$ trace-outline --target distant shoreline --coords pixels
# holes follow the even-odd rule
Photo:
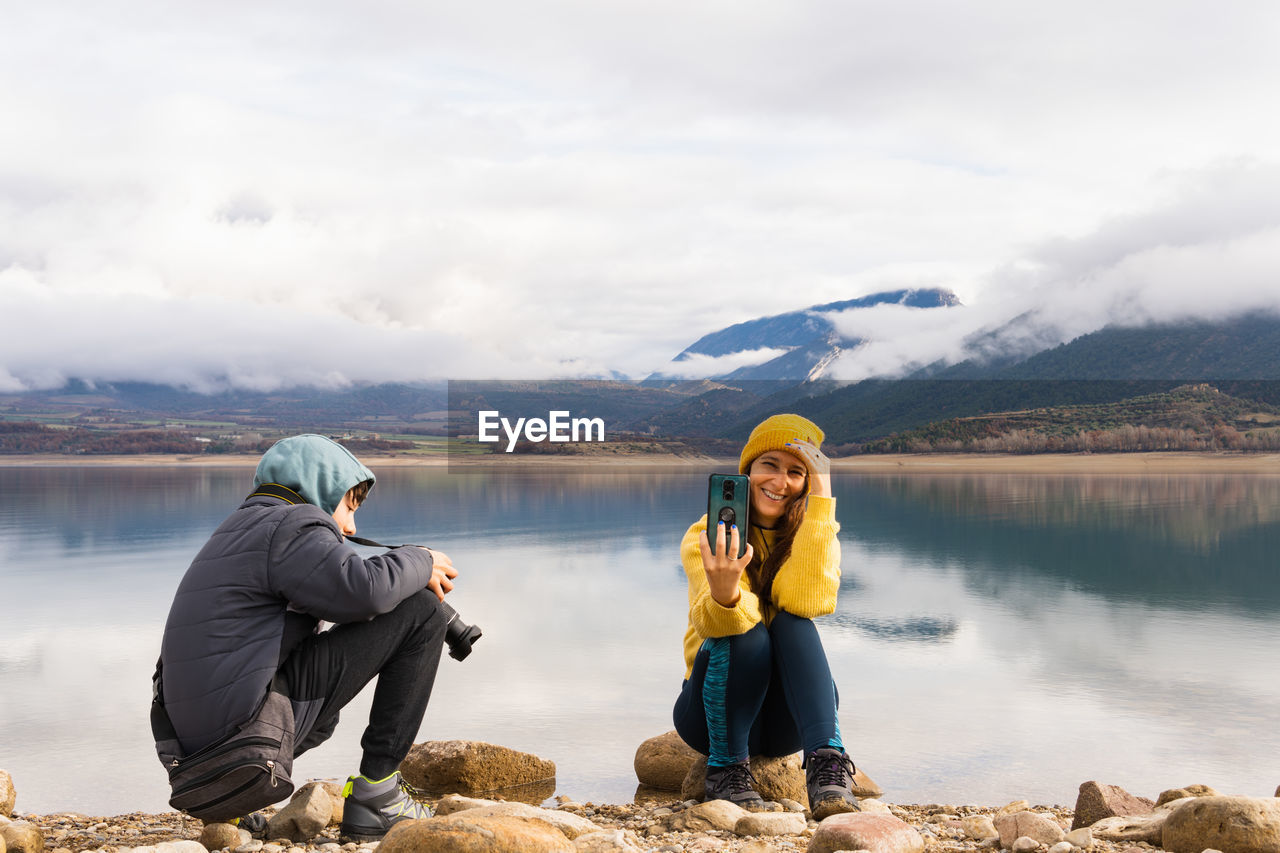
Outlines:
[[[838,471],[870,475],[919,473],[924,474],[964,473],[969,474],[1203,474],[1214,473],[1280,476],[1280,453],[1200,452],[1155,452],[1104,454],[1038,454],[1018,455],[962,453],[867,455],[834,459],[832,465]],[[693,458],[662,454],[603,455],[523,455],[516,457],[459,457],[362,453],[359,458],[371,468],[501,467],[515,465],[662,467],[737,463],[735,458]],[[166,454],[106,455],[18,454],[0,456],[0,468],[62,467],[190,467],[254,468],[259,454],[182,455]]]

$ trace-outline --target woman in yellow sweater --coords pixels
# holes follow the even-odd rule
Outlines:
[[[827,456],[819,449],[824,433],[809,420],[791,413],[768,418],[754,429],[741,453],[739,471],[750,479],[750,523],[746,532],[719,522],[710,533],[717,545],[712,554],[705,515],[688,529],[681,543],[681,558],[688,579],[689,622],[684,641],[686,677],[674,709],[674,725],[684,741],[707,757],[706,798],[725,799],[751,810],[764,807],[748,763],[748,755],[784,756],[803,749],[810,808],[816,819],[859,808],[852,791],[854,767],[842,744],[836,713],[838,696],[813,618],[834,612],[840,577],[838,531]],[[741,559],[729,559],[744,534],[749,545]]]

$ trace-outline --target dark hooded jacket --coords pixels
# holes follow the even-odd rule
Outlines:
[[[346,544],[330,513],[349,488],[374,476],[346,450],[318,436],[299,436],[279,442],[262,458],[254,487],[270,482],[297,491],[306,503],[265,495],[252,495],[221,524],[195,558],[178,587],[164,631],[161,654],[163,703],[186,755],[220,740],[248,720],[266,695],[278,667],[295,645],[318,627],[318,620],[340,623],[367,620],[386,612],[426,586],[433,573],[430,552],[416,547],[399,548],[365,560]]]

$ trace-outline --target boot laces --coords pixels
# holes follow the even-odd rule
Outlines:
[[[809,759],[814,768],[812,776],[819,787],[833,786],[848,787],[855,771],[853,763],[847,754],[837,753],[833,750],[827,753],[815,752],[810,754]]]
[[[714,789],[720,794],[730,796],[748,792],[754,794],[758,781],[752,772],[747,762],[740,762],[718,768],[710,768],[709,771],[718,774],[713,781]]]

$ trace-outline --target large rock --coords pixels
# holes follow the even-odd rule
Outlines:
[[[12,816],[16,801],[16,790],[11,777],[8,771],[0,770],[0,816],[8,817]]]
[[[1193,797],[1220,796],[1219,792],[1209,786],[1197,784],[1178,788],[1166,790],[1160,793],[1155,804],[1158,807],[1178,799]]]
[[[317,782],[304,787],[291,799],[289,803],[268,821],[267,836],[272,839],[284,838],[296,842],[306,842],[313,838],[328,826],[332,815],[332,801],[329,793]]]
[[[8,853],[43,853],[44,847],[43,835],[38,827],[25,820],[14,820],[0,827],[0,838],[2,838]]]
[[[669,791],[679,791],[691,767],[701,756],[683,741],[674,730],[646,740],[637,748],[633,763],[638,781],[642,784]]]
[[[807,791],[799,754],[782,757],[754,756],[750,758],[751,770],[758,783],[756,789],[765,800],[791,799],[808,806]],[[705,794],[706,756],[698,756],[685,778],[680,792],[683,799],[704,800]]]
[[[1022,837],[1033,838],[1037,843],[1050,846],[1064,839],[1065,831],[1054,820],[1032,811],[1025,810],[1011,814],[1000,814],[994,817],[993,824],[999,835],[1001,846],[1007,849],[1012,847],[1015,840]]]
[[[703,832],[709,830],[733,831],[739,820],[749,814],[744,808],[726,800],[711,800],[696,805],[667,817],[665,822],[668,829],[674,831]]]
[[[1072,830],[1090,826],[1103,819],[1113,817],[1123,817],[1150,814],[1155,806],[1153,802],[1145,798],[1134,796],[1118,786],[1101,784],[1095,781],[1088,781],[1080,784]]]
[[[1274,798],[1260,798],[1233,796],[1199,797],[1184,801],[1170,812],[1164,824],[1160,846],[1173,853],[1199,853],[1208,848],[1235,853],[1280,853],[1280,803]]]
[[[453,811],[452,814],[468,820],[481,817],[510,816],[542,820],[557,829],[572,841],[581,835],[597,831],[599,827],[587,819],[570,812],[546,809],[519,802],[492,802],[463,809]]]
[[[378,846],[379,853],[575,853],[575,847],[561,832],[543,821],[512,816],[478,817],[470,820],[460,814],[419,820],[404,821],[393,826]]]
[[[251,834],[247,831],[229,823],[221,822],[205,824],[198,839],[199,843],[208,850],[212,851],[227,848],[232,850],[251,839]]]
[[[534,755],[487,743],[474,741],[432,741],[414,745],[400,766],[401,773],[412,786],[428,792],[474,794],[545,781],[555,777],[555,764]]]
[[[804,832],[808,824],[802,812],[767,812],[765,813],[750,813],[739,819],[733,828],[735,834],[741,836],[765,836],[798,835]]]
[[[843,850],[865,850],[871,853],[923,853],[924,840],[920,833],[907,823],[892,815],[855,813],[844,813],[829,817],[820,823],[809,843],[808,853],[832,853]]]

